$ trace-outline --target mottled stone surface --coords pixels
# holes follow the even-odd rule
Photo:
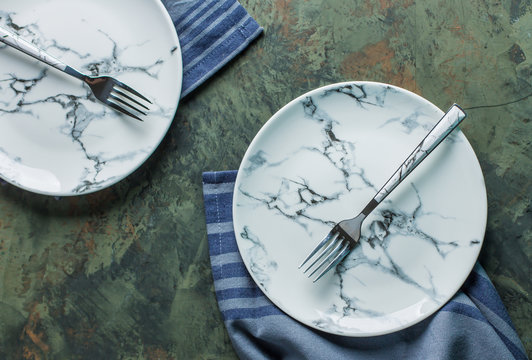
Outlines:
[[[530,0],[494,1],[451,1],[261,0],[240,1],[266,30],[250,48],[182,103],[169,133],[152,158],[129,178],[106,190],[84,197],[56,199],[32,194],[5,184],[0,189],[0,359],[236,359],[222,322],[214,296],[203,215],[201,175],[202,171],[236,169],[248,145],[268,118],[291,99],[318,86],[346,80],[370,80],[390,83],[414,91],[446,110],[455,101],[470,110],[462,128],[477,154],[485,176],[489,205],[488,227],[480,260],[501,294],[530,357],[532,353],[532,215],[531,211],[532,67],[532,5]]]

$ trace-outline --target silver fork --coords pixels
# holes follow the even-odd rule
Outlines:
[[[84,81],[91,89],[95,97],[102,102],[112,108],[122,113],[141,121],[140,115],[147,115],[148,107],[146,103],[151,104],[151,101],[132,88],[117,80],[108,76],[90,76],[83,74],[25,40],[15,34],[4,28],[0,27],[0,41],[37,59],[80,80]]]
[[[314,278],[313,283],[318,280],[326,273],[340,263],[355,246],[359,241],[361,233],[361,226],[365,218],[410,174],[412,170],[424,160],[430,152],[440,144],[461,122],[466,117],[465,113],[458,105],[454,104],[450,108],[408,157],[365,207],[359,215],[353,218],[342,221],[335,225],[322,241],[315,247],[299,267],[300,268],[304,266],[312,259],[313,261],[304,271],[310,278],[321,269],[317,276]]]

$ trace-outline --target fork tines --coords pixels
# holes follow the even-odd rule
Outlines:
[[[138,120],[143,121],[139,116],[140,115],[147,116],[146,111],[150,109],[145,103],[151,104],[152,102],[132,88],[118,81],[116,81],[107,99],[107,104],[116,110],[121,112]]]
[[[302,272],[305,273],[312,271],[307,275],[310,279],[318,270],[322,269],[320,273],[314,278],[313,283],[320,279],[323,275],[338,264],[350,251],[350,242],[341,235],[336,226],[334,227],[324,239],[316,247],[308,256],[299,267],[300,268],[304,266],[308,261],[313,260],[311,264]]]

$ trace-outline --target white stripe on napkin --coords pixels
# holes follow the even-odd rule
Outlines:
[[[234,184],[232,181],[231,183],[211,184],[205,184],[203,185],[203,189],[204,195],[212,195],[217,194],[232,193],[234,189]]]
[[[233,224],[233,222],[224,222],[220,223],[215,223],[207,224],[207,235],[211,235],[230,232],[234,231]]]
[[[214,266],[220,266],[231,263],[240,263],[242,260],[239,253],[237,252],[232,252],[230,253],[226,253],[218,255],[215,255],[211,256],[211,265]]]
[[[238,288],[242,289],[243,288],[252,288],[256,287],[255,282],[249,277],[234,277],[230,278],[224,278],[216,280],[215,287],[216,291],[221,291],[229,289]]]
[[[189,26],[189,22],[199,13],[204,10],[207,6],[211,5],[212,7],[212,2],[206,1],[203,4],[197,8],[185,18],[181,20],[177,26],[176,27],[177,32],[182,36],[190,31],[195,28],[193,26]],[[221,6],[220,2],[217,7]],[[214,9],[218,8],[215,6],[213,6]],[[193,22],[195,23],[198,21],[196,20]]]
[[[251,298],[235,298],[224,300],[219,300],[219,306],[221,311],[225,311],[234,309],[238,309],[242,308],[242,303],[246,304],[247,309],[253,308],[257,308],[266,306],[270,306],[273,304],[269,300],[264,297],[255,297]]]
[[[232,6],[223,12],[223,15],[219,16],[216,20],[206,27],[183,47],[182,51],[187,51],[190,47],[194,46],[197,42],[202,40],[203,36],[210,31],[221,22],[226,19],[226,15],[230,14],[241,5],[238,3],[234,3]],[[213,8],[203,15],[201,19],[195,20],[198,22],[203,21],[206,17],[214,12],[218,8]],[[188,33],[185,31],[182,35],[183,37]],[[192,29],[187,29],[190,30]]]
[[[234,26],[235,30],[233,32],[229,32],[225,34],[221,37],[208,48],[206,49],[193,60],[186,65],[183,70],[185,72],[187,71],[199,62],[216,47],[225,41],[229,38],[235,33],[239,31],[239,27],[240,27],[251,18],[248,13],[239,23]]]

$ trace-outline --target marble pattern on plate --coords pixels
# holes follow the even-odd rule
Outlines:
[[[243,165],[235,209],[253,213],[244,220],[246,232],[254,232],[253,247],[262,249],[261,255],[246,253],[247,237],[237,237],[245,262],[276,263],[277,267],[269,273],[269,279],[262,270],[260,286],[281,308],[290,309],[295,305],[288,300],[279,298],[284,288],[299,282],[297,266],[307,253],[302,250],[299,259],[288,259],[287,251],[294,258],[297,253],[291,244],[313,243],[305,247],[309,251],[338,220],[355,216],[357,209],[374,196],[387,178],[375,175],[375,164],[368,164],[363,155],[369,143],[349,132],[355,129],[345,122],[357,122],[356,115],[351,121],[333,113],[338,101],[350,101],[346,108],[355,110],[357,116],[380,108],[382,112],[371,126],[381,131],[401,131],[415,146],[434,123],[434,115],[428,107],[413,102],[413,110],[393,115],[399,96],[395,87],[370,86],[354,83],[330,88],[318,94],[301,98],[284,121],[293,121],[301,130],[300,136],[308,139],[291,141],[289,134],[276,145],[272,142],[256,144]],[[359,246],[337,267],[332,276],[317,283],[332,295],[326,300],[317,300],[319,310],[299,314],[309,325],[338,333],[377,332],[410,324],[415,311],[422,314],[443,304],[449,298],[449,285],[442,277],[441,272],[462,256],[476,258],[482,240],[466,232],[462,236],[440,235],[441,229],[454,226],[463,227],[463,214],[455,216],[444,206],[441,211],[434,206],[433,187],[416,177],[414,172],[390,197],[381,203],[365,221]],[[454,144],[464,142],[461,134],[454,133],[440,146],[449,150]],[[408,154],[406,144],[391,162],[398,165]],[[399,292],[396,305],[390,305],[389,299],[378,299],[373,296],[390,296]],[[417,253],[426,256],[426,261],[414,261]],[[390,290],[376,289],[376,284],[385,284]],[[391,174],[391,169],[384,160],[383,167]],[[304,285],[299,290],[314,292]],[[433,156],[439,160],[443,150]],[[255,277],[253,265],[249,271]]]
[[[96,14],[73,14],[78,23],[77,29],[70,34],[56,33],[47,14],[36,18],[26,5],[8,3],[0,13],[0,25],[89,75],[113,75],[127,83],[151,85],[152,89],[140,88],[154,103],[144,124],[137,124],[97,101],[89,88],[81,82],[3,44],[0,45],[0,52],[3,69],[0,73],[0,120],[4,135],[3,142],[18,135],[22,139],[21,144],[13,143],[1,151],[0,175],[15,185],[45,193],[83,194],[95,191],[116,182],[133,170],[151,154],[171,121],[175,108],[171,101],[159,97],[153,87],[167,72],[164,68],[175,61],[176,48],[172,47],[155,55],[150,41],[142,39],[123,41],[129,37],[122,34],[118,28],[106,24],[106,29],[99,26],[105,19],[99,20]],[[76,36],[92,38],[93,42],[88,44],[71,39]]]

